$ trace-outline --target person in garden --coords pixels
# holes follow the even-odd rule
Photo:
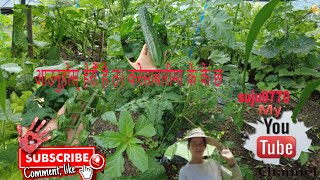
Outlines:
[[[141,69],[139,68],[146,70],[155,70],[156,68],[148,51],[147,46],[145,43],[136,62],[132,62],[128,60],[129,64],[135,69]],[[39,135],[47,136],[47,137],[38,137],[41,139],[45,139],[41,142],[37,142],[38,147],[41,143],[46,141],[50,139],[51,138],[50,134],[48,137],[46,133],[42,133],[44,132],[48,132],[58,128],[58,120],[59,116],[65,113],[65,105],[60,108],[60,109],[57,113],[56,117],[52,119],[44,126],[45,121],[44,120],[40,128],[41,129],[42,127],[41,133],[37,127],[36,133],[37,131]],[[75,129],[71,128],[67,129],[67,143],[71,143],[71,145],[77,145],[80,143],[76,137],[72,142],[71,142]],[[17,129],[19,133],[19,139],[25,136],[29,130],[32,131],[33,127],[33,125],[31,125],[32,128],[28,127],[24,127],[18,124]],[[82,122],[81,122],[77,130],[76,131],[76,135],[74,136],[78,137],[81,131],[85,128]],[[76,124],[77,121],[79,117],[80,116],[75,114],[72,117],[73,120],[72,125]],[[38,117],[35,117],[34,122],[35,125],[38,120]],[[86,103],[82,103],[82,108],[84,108]],[[28,142],[32,144],[36,142]]]
[[[241,172],[236,162],[232,153],[229,149],[224,148],[221,152],[221,156],[227,161],[228,169],[212,159],[203,159],[203,155],[207,145],[208,144],[212,145],[220,149],[221,146],[219,142],[215,139],[205,135],[205,134],[201,128],[195,128],[188,132],[187,136],[180,141],[188,141],[188,148],[191,153],[192,157],[190,161],[186,165],[182,167],[179,173],[179,180],[222,180],[220,179],[226,180],[228,179],[241,180],[242,178]]]

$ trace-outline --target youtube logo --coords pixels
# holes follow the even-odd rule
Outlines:
[[[291,158],[295,157],[296,153],[296,139],[292,136],[262,136],[258,137],[256,142],[257,152],[257,156],[260,158],[280,158],[280,156],[284,157]]]

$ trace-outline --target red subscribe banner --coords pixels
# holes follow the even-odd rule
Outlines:
[[[46,147],[38,148],[34,153],[30,154],[19,148],[18,153],[18,157],[19,167],[22,171],[24,178],[28,179],[31,178],[56,177],[60,177],[69,175],[73,175],[78,173],[82,179],[88,180],[95,179],[97,172],[103,170],[106,164],[105,156],[95,153],[96,148],[91,146],[85,147],[71,147]]]
[[[68,148],[60,147],[42,147],[44,148],[39,148],[36,152],[32,154],[28,154],[20,148],[19,149],[19,168],[30,167],[38,168],[42,168],[44,167],[46,168],[51,167],[62,166],[66,163],[68,163],[72,166],[78,167],[82,167],[83,165],[90,166],[90,159],[95,153],[95,147],[66,147]]]

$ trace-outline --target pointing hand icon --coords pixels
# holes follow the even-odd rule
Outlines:
[[[93,171],[90,167],[86,167],[84,164],[83,166],[80,170],[80,172],[79,170],[81,176],[83,180],[90,180],[92,179]]]

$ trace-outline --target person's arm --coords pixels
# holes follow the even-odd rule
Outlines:
[[[238,180],[242,180],[242,175],[239,167],[236,162],[232,153],[229,149],[223,149],[221,153],[222,156],[226,161],[229,168],[228,169],[221,165],[220,164],[221,174],[224,180],[229,180],[227,179]]]
[[[235,166],[227,168],[221,165],[220,166],[221,173],[223,180],[242,180],[242,176],[239,166],[236,164],[233,165]]]

